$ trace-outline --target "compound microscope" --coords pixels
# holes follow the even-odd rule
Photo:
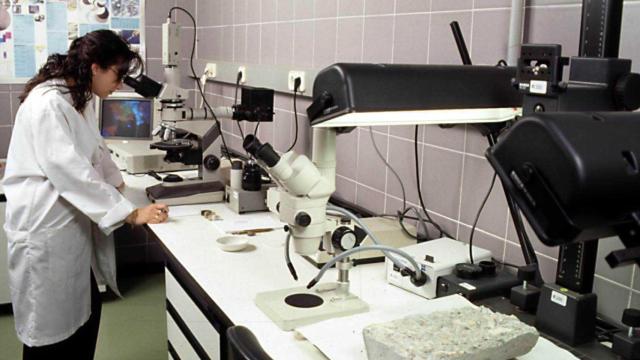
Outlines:
[[[221,180],[220,170],[221,162],[214,150],[214,143],[221,135],[220,123],[213,109],[203,100],[207,106],[197,109],[185,106],[188,96],[188,90],[181,88],[179,82],[181,78],[179,69],[180,55],[180,26],[172,21],[170,16],[162,26],[162,64],[164,68],[165,82],[161,84],[142,74],[136,77],[126,77],[124,82],[144,97],[154,98],[154,110],[161,121],[160,125],[154,129],[153,135],[159,137],[161,141],[151,144],[150,148],[166,151],[165,162],[180,162],[186,165],[195,165],[199,168],[197,178],[185,180],[177,175],[164,176],[163,183],[146,188],[147,195],[152,202],[159,201],[171,205],[218,202],[223,201],[225,188]],[[265,122],[273,120],[273,90],[258,88],[242,88],[242,103],[231,107],[216,107],[215,111],[222,118],[231,118],[238,121],[244,120]],[[178,127],[177,123],[194,120],[215,120],[214,126],[191,123],[188,130]],[[192,65],[191,69],[195,76]]]

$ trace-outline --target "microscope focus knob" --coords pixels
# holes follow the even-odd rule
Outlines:
[[[351,249],[355,247],[357,242],[357,238],[356,234],[353,230],[348,227],[344,226],[340,226],[334,230],[331,240],[334,247],[343,250],[343,251]]]
[[[622,319],[622,323],[630,327],[635,328],[640,327],[640,309],[628,308],[623,311]]]
[[[311,219],[310,215],[305,212],[299,212],[295,217],[295,221],[296,225],[306,227],[310,225],[311,223]]]
[[[220,160],[214,155],[207,155],[204,159],[203,164],[206,169],[212,171],[217,170],[220,166]]]

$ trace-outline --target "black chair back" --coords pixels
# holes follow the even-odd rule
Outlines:
[[[243,326],[237,325],[228,328],[226,332],[228,345],[228,354],[230,360],[273,360],[263,349],[253,333],[247,328]]]

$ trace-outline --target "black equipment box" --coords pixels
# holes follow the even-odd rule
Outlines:
[[[475,279],[463,279],[454,274],[442,276],[438,278],[436,296],[437,298],[455,294],[459,294],[471,301],[481,300],[489,297],[498,296],[502,296],[509,297],[511,288],[520,284],[520,282],[515,275],[505,271],[498,271],[495,275],[489,276],[485,275]]]

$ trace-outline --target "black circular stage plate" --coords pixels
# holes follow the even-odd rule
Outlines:
[[[316,295],[303,293],[296,294],[290,295],[285,298],[285,302],[289,305],[294,307],[303,308],[311,308],[319,306],[323,304],[324,300],[320,297]]]

